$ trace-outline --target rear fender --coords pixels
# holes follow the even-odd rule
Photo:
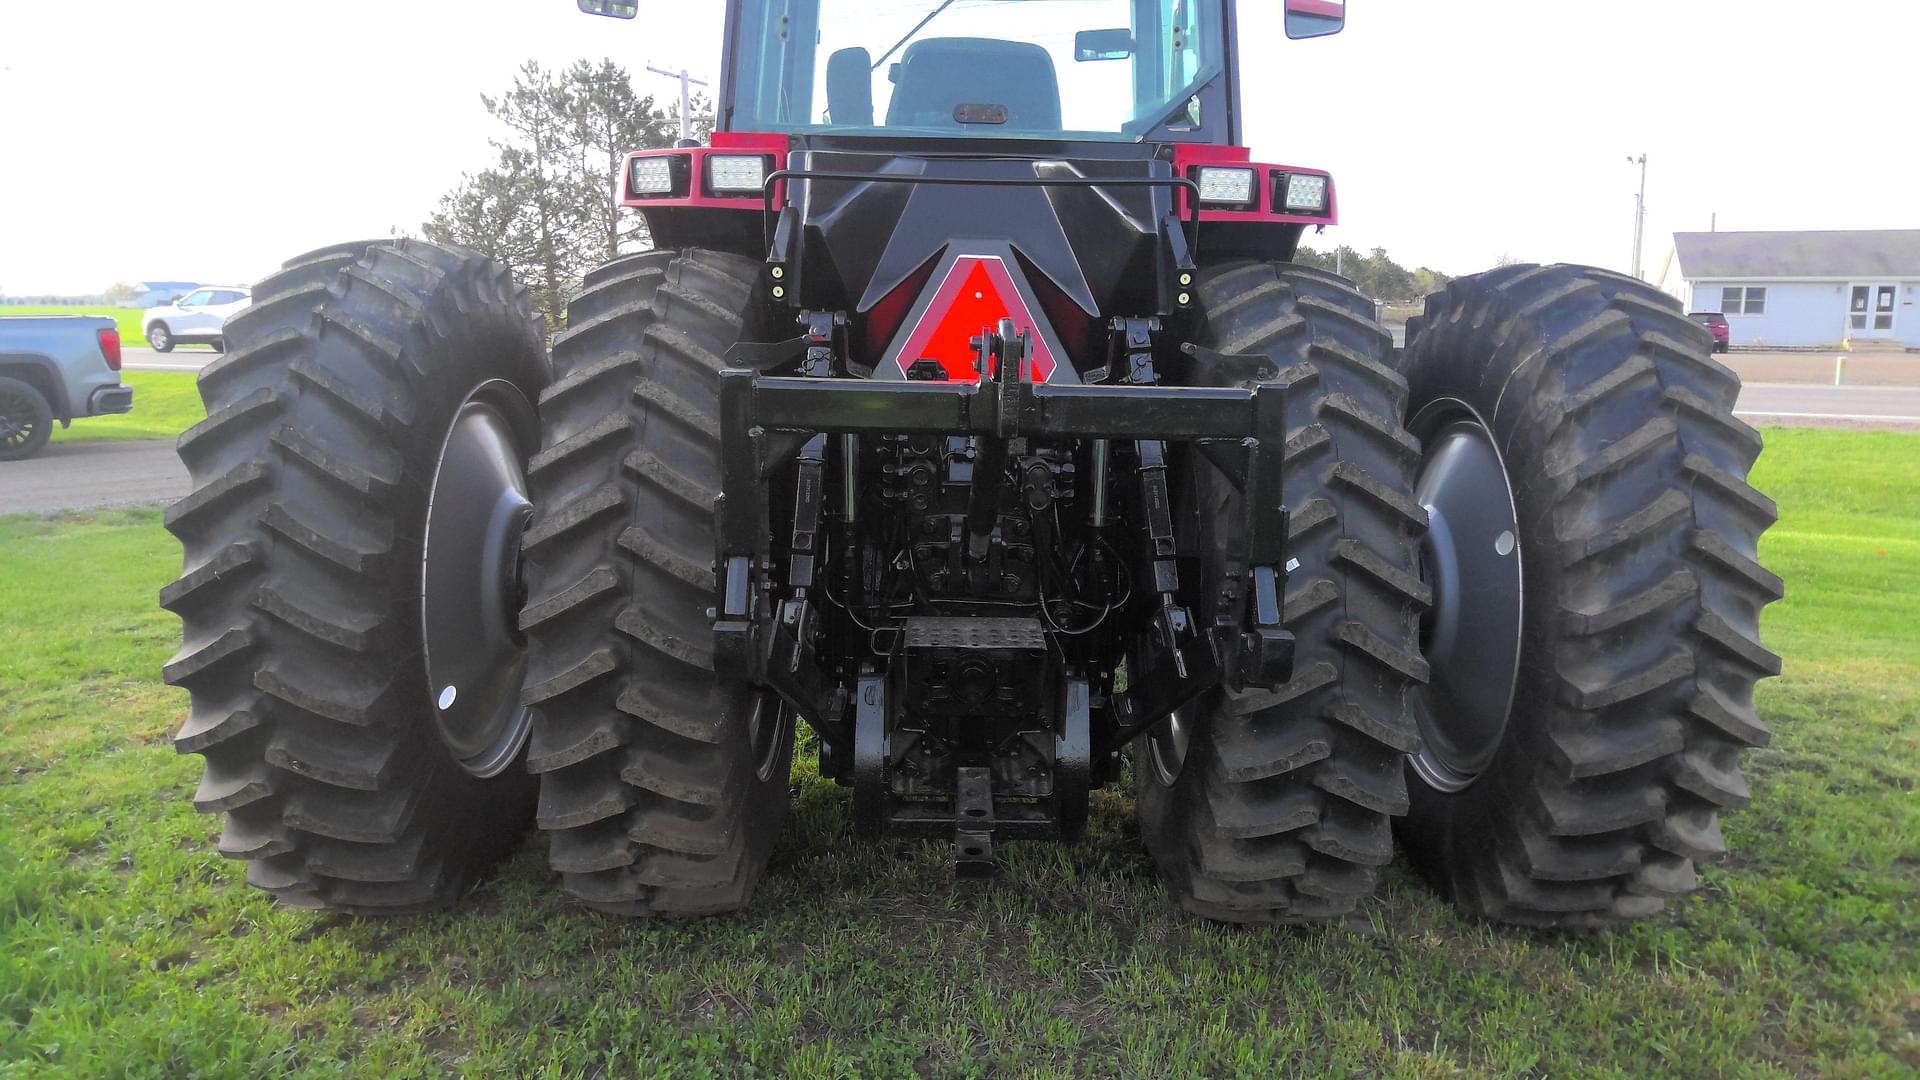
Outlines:
[[[34,386],[48,401],[55,418],[65,423],[73,420],[73,410],[66,391],[66,383],[56,363],[44,354],[10,353],[0,355],[0,376],[15,378]]]

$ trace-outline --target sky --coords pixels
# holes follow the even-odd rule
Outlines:
[[[1280,0],[1242,0],[1245,132],[1257,160],[1330,169],[1338,186],[1342,221],[1310,245],[1385,246],[1398,261],[1461,274],[1510,258],[1628,268],[1639,168],[1628,157],[1649,156],[1645,272],[1657,278],[1674,230],[1724,229],[1920,228],[1919,0],[1348,0],[1348,29],[1337,37],[1292,43],[1273,30]],[[507,87],[519,62],[611,57],[635,72],[643,91],[673,97],[673,83],[644,73],[646,64],[717,74],[722,0],[639,0],[642,15],[631,23],[579,14],[571,0],[200,0],[191,6],[136,0],[9,0],[0,75],[0,293],[90,293],[140,278],[251,283],[297,253],[344,240],[417,229],[462,172],[486,166],[491,123],[478,97]]]

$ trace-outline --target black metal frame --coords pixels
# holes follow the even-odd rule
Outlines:
[[[1168,670],[1136,672],[1138,689],[1114,696],[1115,730],[1095,751],[1109,754],[1213,685],[1274,687],[1291,675],[1293,638],[1280,624],[1287,522],[1281,487],[1287,385],[1269,381],[1249,387],[1173,387],[1154,385],[1053,385],[1028,382],[1018,356],[998,353],[998,378],[967,383],[769,376],[738,367],[721,373],[722,488],[716,553],[722,589],[714,626],[717,660],[726,672],[770,687],[842,754],[853,745],[848,688],[830,683],[811,651],[811,601],[826,435],[971,435],[1002,446],[1009,438],[1132,441],[1141,448],[1149,497],[1156,591],[1164,600],[1148,664]],[[1178,588],[1163,448],[1168,441],[1201,444],[1202,455],[1246,493],[1241,550],[1227,553],[1232,581],[1210,627],[1195,627],[1173,597]],[[776,603],[767,478],[797,465],[799,478],[788,597]],[[1191,667],[1185,645],[1202,636],[1207,640]]]

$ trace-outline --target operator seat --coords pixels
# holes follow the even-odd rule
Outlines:
[[[1061,131],[1061,98],[1054,64],[1048,51],[1040,45],[984,38],[949,37],[924,39],[909,46],[888,76],[895,86],[887,111],[887,126],[958,128],[989,136],[999,125],[963,125],[954,118],[955,107],[962,104],[999,104],[1008,108],[1006,128],[1027,131]]]

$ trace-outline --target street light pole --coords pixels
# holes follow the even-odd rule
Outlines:
[[[1638,164],[1641,170],[1640,185],[1636,203],[1635,227],[1632,253],[1632,276],[1637,279],[1642,279],[1643,234],[1644,227],[1647,156],[1644,152],[1637,158],[1628,155],[1628,164]]]
[[[691,140],[691,98],[690,87],[695,86],[705,87],[710,85],[705,81],[692,78],[686,69],[671,70],[648,65],[646,70],[659,75],[676,79],[680,84],[679,139],[682,144]]]

